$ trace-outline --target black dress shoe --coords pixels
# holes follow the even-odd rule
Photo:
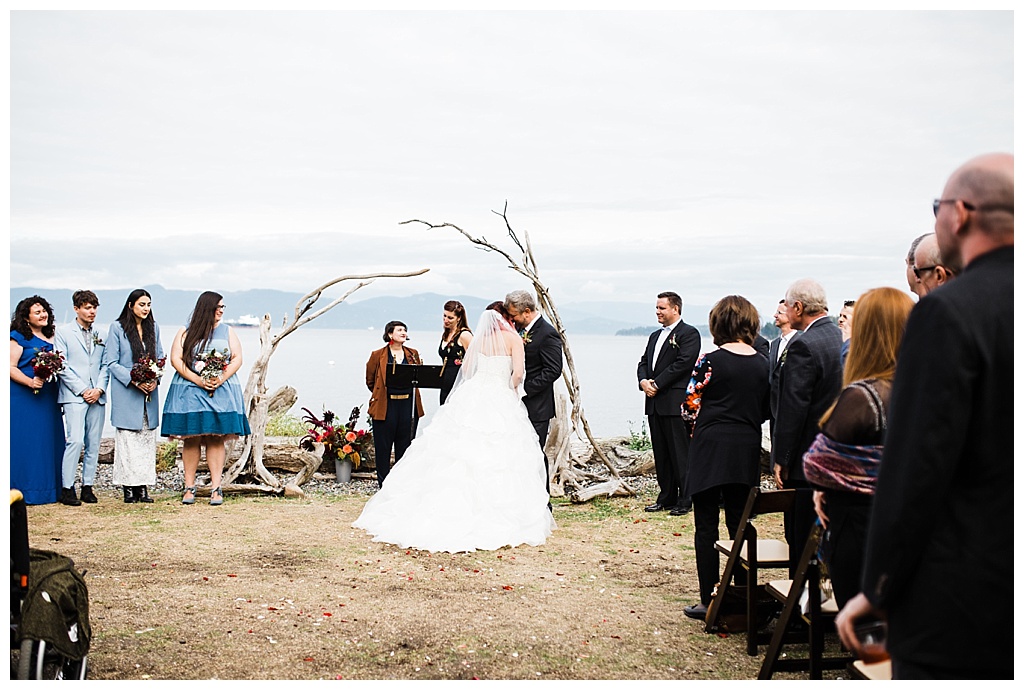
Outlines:
[[[645,507],[644,510],[647,512],[656,512],[660,511],[667,510],[667,507],[662,505],[659,503],[655,503]]]
[[[77,497],[74,487],[69,488],[62,488],[62,495],[61,493],[60,503],[70,506],[80,506],[81,502]]]
[[[672,516],[682,516],[688,514],[692,511],[692,506],[688,507],[676,506],[670,510],[669,514]]]
[[[93,491],[92,487],[88,485],[83,485],[81,492],[80,497],[81,502],[86,503],[94,504],[98,502],[98,500]]]
[[[707,612],[707,606],[703,604],[695,604],[690,606],[684,607],[684,615],[692,619],[701,620],[705,620]]]

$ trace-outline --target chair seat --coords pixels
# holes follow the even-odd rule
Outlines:
[[[757,539],[757,559],[759,568],[788,567],[790,562],[789,547],[786,542],[773,539]],[[727,555],[731,554],[733,547],[733,540],[720,540],[714,545],[719,552]],[[747,561],[747,548],[745,543],[741,549],[740,556],[743,562]]]
[[[766,591],[779,601],[784,602],[788,599],[792,584],[792,580],[776,580],[767,582]],[[838,613],[838,608],[836,600],[832,597],[822,602],[821,607],[822,614],[828,616],[836,616]]]
[[[889,660],[873,663],[867,663],[861,660],[856,660],[851,664],[852,670],[852,674],[856,679],[865,680],[892,680],[892,674],[891,661]]]

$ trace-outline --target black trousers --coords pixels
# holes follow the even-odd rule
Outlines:
[[[676,507],[687,509],[693,504],[686,496],[686,477],[690,436],[688,429],[680,414],[667,416],[657,415],[648,415],[656,474],[660,491],[656,502],[669,508]]]
[[[790,566],[789,571],[790,578],[795,577],[795,572],[806,542],[817,519],[813,504],[813,490],[805,480],[795,479],[786,479],[784,489],[795,489],[797,493],[792,514],[786,513],[784,520],[784,530],[789,549]]]
[[[413,435],[413,405],[414,399],[412,395],[408,398],[399,400],[389,399],[385,420],[373,420],[372,427],[373,431],[376,468],[379,486],[381,487],[391,468],[391,455],[393,449],[396,462],[400,460],[411,443]]]
[[[545,476],[545,489],[550,496],[550,476],[549,461],[544,450],[546,444],[546,440],[549,432],[549,424],[550,420],[536,421],[531,420],[531,423],[536,431],[541,449],[544,454]]]
[[[706,606],[710,604],[715,585],[719,582],[721,573],[719,555],[714,543],[719,539],[719,510],[720,502],[724,503],[725,519],[729,537],[734,539],[750,490],[749,486],[737,483],[718,486],[702,491],[692,496],[695,531],[694,536],[694,546],[700,592],[700,602]],[[746,572],[741,569],[735,569],[734,582],[738,585],[746,585]]]
[[[861,574],[865,558],[866,540],[873,496],[841,491],[826,491],[826,510],[829,520],[828,527],[824,534],[821,551],[830,576],[837,605],[841,608],[861,590]]]

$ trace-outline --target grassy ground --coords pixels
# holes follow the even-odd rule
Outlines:
[[[642,512],[652,496],[596,501],[583,505],[555,502],[556,531],[544,546],[455,555],[420,552],[371,542],[363,532],[350,527],[367,498],[357,495],[297,499],[228,497],[222,507],[180,505],[179,495],[157,494],[155,505],[123,504],[113,492],[103,492],[99,504],[74,508],[58,505],[29,507],[30,543],[71,556],[87,574],[94,634],[90,657],[91,679],[754,679],[762,658],[746,656],[743,637],[704,634],[703,624],[683,617],[682,607],[698,600],[692,545],[692,518]],[[780,534],[782,521],[766,515],[758,527],[762,533]]]

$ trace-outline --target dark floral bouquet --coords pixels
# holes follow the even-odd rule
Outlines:
[[[56,380],[56,374],[64,369],[65,356],[58,350],[47,351],[37,348],[35,356],[31,362],[33,369],[34,376],[46,381]],[[34,389],[33,393],[37,395],[41,389]]]
[[[137,383],[146,383],[159,380],[162,375],[166,361],[166,356],[155,360],[147,354],[142,354],[138,360],[133,366],[130,372],[131,381]],[[147,393],[145,397],[146,402],[150,402],[150,393]]]
[[[208,381],[220,378],[230,362],[230,353],[228,349],[218,350],[214,348],[208,352],[197,356],[193,364],[194,370],[198,372],[201,378]],[[208,394],[211,399],[216,391],[208,391]]]
[[[302,419],[310,425],[307,433],[300,442],[300,447],[308,451],[315,451],[315,443],[324,443],[326,457],[351,460],[355,468],[359,468],[361,457],[373,442],[372,432],[365,429],[356,429],[361,407],[357,406],[352,409],[347,424],[336,424],[337,417],[331,410],[325,410],[319,420],[308,408],[301,408],[306,414]]]

